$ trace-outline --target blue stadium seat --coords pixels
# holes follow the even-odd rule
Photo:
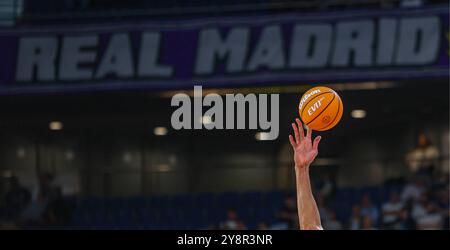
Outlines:
[[[227,193],[220,194],[218,198],[218,206],[227,208],[235,208],[238,206],[239,202],[239,197],[238,193],[234,192],[225,192]]]
[[[282,209],[285,196],[295,191],[285,192],[278,190],[264,192],[247,192],[243,193],[229,192],[216,195],[209,193],[194,195],[156,196],[151,197],[109,198],[105,199],[95,198],[88,198],[80,200],[73,200],[77,205],[71,220],[71,225],[75,227],[103,229],[103,228],[124,229],[200,229],[226,221],[227,208],[236,208],[238,214],[247,225],[249,229],[255,229],[259,223],[264,222],[270,225],[276,222],[276,213]],[[333,200],[328,204],[336,212],[337,218],[343,222],[347,222],[351,214],[352,204],[359,202],[363,194],[368,194],[372,199],[375,205],[379,207],[393,188],[364,187],[359,189],[351,188],[342,188],[337,190]]]

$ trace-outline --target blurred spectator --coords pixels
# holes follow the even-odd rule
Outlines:
[[[398,223],[392,228],[391,229],[407,230],[414,229],[415,227],[415,223],[411,215],[410,209],[409,206],[405,206],[400,212],[398,217],[399,219]]]
[[[404,188],[401,197],[402,200],[406,202],[407,201],[410,199],[416,200],[419,199],[425,190],[425,184],[423,179],[421,178],[417,178],[416,176],[416,178],[414,181],[414,182],[407,184]]]
[[[52,199],[56,196],[58,187],[55,187],[53,181],[54,183],[55,178],[53,174],[48,173],[44,173],[44,174],[39,175],[39,182],[37,188],[33,191],[35,191],[33,195],[34,200],[47,200],[47,201]]]
[[[239,221],[237,225],[236,231],[237,230],[247,230],[247,227],[243,221]]]
[[[51,200],[50,200],[46,209],[44,212],[43,217],[44,223],[48,225],[48,224],[55,225],[63,225],[68,223],[70,215],[71,210],[69,206],[62,196],[62,192],[61,188],[56,188],[56,193],[55,197]]]
[[[222,222],[220,226],[221,229],[228,230],[245,230],[246,228],[245,224],[240,220],[237,214],[236,210],[232,209],[228,209],[227,213],[227,217],[226,221]]]
[[[450,192],[448,184],[447,187],[440,189],[442,190],[437,191],[437,205],[443,217],[443,222],[442,229],[446,229],[446,230],[450,229],[450,224],[449,226],[450,218],[450,209],[449,204]]]
[[[322,221],[327,221],[328,219],[328,211],[329,209],[326,203],[323,195],[320,192],[315,195],[316,199],[316,201],[319,211],[321,218]]]
[[[328,212],[327,220],[325,221],[324,222],[324,229],[329,230],[340,230],[342,229],[342,225],[338,219],[337,220],[336,214],[333,210],[329,209]]]
[[[400,220],[400,216],[402,212],[403,208],[405,204],[401,200],[399,194],[393,191],[390,195],[389,201],[383,204],[382,207],[382,220],[383,228],[388,229],[394,229],[399,227]]]
[[[220,225],[215,224],[211,224],[205,227],[199,228],[202,230],[217,230],[221,229],[220,226]]]
[[[48,204],[52,202],[57,196],[57,187],[54,187],[52,183],[54,179],[53,174],[45,173],[38,176],[38,187],[34,190],[31,203],[24,212],[22,219],[25,223],[30,224],[34,224],[38,223],[38,224],[42,222],[44,212],[47,208]]]
[[[442,229],[443,219],[442,215],[439,213],[437,208],[433,203],[429,202],[427,202],[425,210],[426,208],[425,213],[417,218],[416,221],[417,228],[415,229],[424,230],[438,230]]]
[[[439,190],[436,190],[436,195],[437,205],[442,209],[449,209],[449,205],[450,191],[448,186],[447,188],[443,188]]]
[[[414,201],[413,200],[412,206],[411,215],[414,220],[417,221],[419,217],[421,217],[425,215],[426,213],[426,208],[429,202],[428,197],[425,193],[423,194],[422,194],[418,200]]]
[[[449,187],[448,186],[450,182],[449,178],[450,178],[449,174],[445,173],[443,174],[442,174],[435,176],[434,177],[431,182],[432,184],[431,188],[434,190],[445,189],[447,189],[448,191]]]
[[[365,230],[374,230],[378,229],[374,226],[374,222],[370,216],[364,216],[362,219],[362,228],[360,229]]]
[[[330,174],[326,174],[319,188],[321,194],[326,201],[327,201],[334,196],[336,189],[336,183],[335,178]]]
[[[359,205],[356,204],[352,206],[352,213],[348,224],[349,224],[348,226],[350,230],[357,230],[361,229],[361,223],[362,225],[361,216],[361,210]]]
[[[277,217],[284,223],[287,225],[287,229],[297,229],[299,228],[298,223],[298,213],[296,205],[296,201],[293,197],[289,196],[285,198],[284,205],[281,211],[279,212]]]
[[[264,222],[262,222],[258,224],[256,230],[268,230],[268,227],[266,223]]]
[[[6,220],[11,221],[17,220],[20,215],[29,203],[31,199],[31,194],[26,188],[22,186],[18,178],[13,176],[9,178],[9,187],[7,192],[5,196],[5,204],[4,208]]]
[[[434,168],[438,163],[439,157],[439,151],[437,147],[431,144],[428,138],[424,134],[420,134],[418,138],[418,146],[413,150],[407,154],[406,159],[407,163],[411,170],[413,174],[414,173],[425,175],[429,175],[433,172]]]
[[[364,195],[359,204],[352,204],[352,212],[344,228],[355,230],[360,229],[368,230],[380,228],[377,222],[381,222],[381,229],[449,229],[449,187],[446,177],[434,176],[438,178],[432,180],[433,188],[427,189],[423,178],[417,179],[404,188],[402,194],[409,193],[407,200],[402,200],[397,192],[390,193],[388,201],[382,204],[374,204],[368,195]],[[17,216],[17,221],[0,221],[0,228],[7,228],[11,229],[29,226],[70,226],[72,209],[71,205],[65,201],[60,188],[53,185],[53,176],[46,174],[39,176],[39,185],[34,194],[34,198],[22,214],[23,220],[18,220],[20,216]],[[258,230],[275,229],[298,229],[298,217],[295,197],[287,196],[283,202],[283,208],[273,216],[283,222],[267,224],[263,221],[256,222],[253,227]],[[338,230],[343,228],[342,222],[337,219],[336,210],[331,209],[319,191],[316,195],[316,200],[319,207],[324,228],[328,230]],[[121,212],[116,206],[106,207],[92,207],[88,215],[78,216],[82,222],[92,227],[92,219],[97,214],[106,215],[103,223],[110,225],[116,225],[110,223],[118,223],[117,219]],[[207,221],[208,225],[217,225],[217,227],[208,227],[208,229],[221,229],[242,230],[247,228],[243,221],[250,218],[241,218],[234,209],[228,209],[224,222],[217,224],[213,221]],[[4,200],[20,201],[19,197],[26,197],[27,190],[21,186],[17,179],[11,178],[11,184],[7,186]],[[1,205],[18,204],[23,203],[7,202],[2,201]],[[0,210],[0,219],[5,217],[4,210]],[[5,199],[6,195],[15,199]],[[86,211],[78,211],[78,213],[86,213]],[[154,211],[156,215],[162,211]],[[126,223],[136,223],[136,221],[130,221]],[[28,197],[32,196],[28,191]],[[414,200],[417,194],[421,194]],[[339,205],[340,203],[332,204]]]
[[[374,222],[376,222],[377,221],[379,217],[379,213],[377,207],[374,205],[373,205],[372,201],[368,195],[367,194],[363,196],[361,202],[361,216],[364,217],[370,217],[370,219]]]

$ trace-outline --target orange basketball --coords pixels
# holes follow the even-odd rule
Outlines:
[[[338,124],[342,116],[343,112],[343,104],[341,99],[337,93],[333,90],[327,87],[319,86],[310,89],[304,94],[300,100],[299,107],[299,113],[300,117],[304,124],[305,124],[312,129],[318,131],[323,131],[328,130],[332,128]]]

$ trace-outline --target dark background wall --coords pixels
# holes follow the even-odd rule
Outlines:
[[[174,131],[170,126],[170,117],[173,110],[170,106],[170,99],[144,93],[111,93],[96,97],[88,95],[3,97],[0,101],[0,128],[0,169],[3,177],[16,173],[29,188],[36,185],[36,173],[46,171],[54,173],[67,194],[79,194],[103,196],[120,196],[182,193],[282,189],[293,188],[292,154],[287,138],[291,130],[290,123],[297,115],[296,107],[300,94],[294,93],[280,94],[280,137],[274,141],[256,141],[255,136],[256,131],[245,130],[219,131],[200,130],[192,131]],[[392,88],[373,90],[338,90],[344,102],[345,110],[341,123],[331,131],[320,133],[323,137],[319,157],[314,168],[313,177],[318,178],[329,173],[336,175],[339,186],[349,186],[379,184],[388,178],[404,176],[408,171],[404,155],[415,147],[418,134],[424,132],[441,151],[441,169],[448,172],[449,130],[449,87],[447,81],[435,81],[400,82]],[[356,108],[367,109],[367,117],[359,120],[351,118],[350,111]],[[64,128],[59,131],[50,131],[47,124],[54,120],[62,121]],[[167,136],[154,136],[153,129],[157,126],[166,126],[169,130]],[[423,92],[427,84],[433,84],[433,92]]]

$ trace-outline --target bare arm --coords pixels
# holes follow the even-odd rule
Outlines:
[[[310,165],[314,160],[318,153],[318,145],[322,137],[319,136],[315,138],[313,144],[311,140],[312,129],[308,128],[307,133],[305,137],[302,125],[299,119],[296,119],[297,126],[294,122],[292,125],[294,132],[294,137],[290,134],[289,139],[294,151],[294,157],[296,178],[297,200],[300,229],[305,230],[321,230],[322,228],[318,208],[312,193],[309,175],[309,169]]]

